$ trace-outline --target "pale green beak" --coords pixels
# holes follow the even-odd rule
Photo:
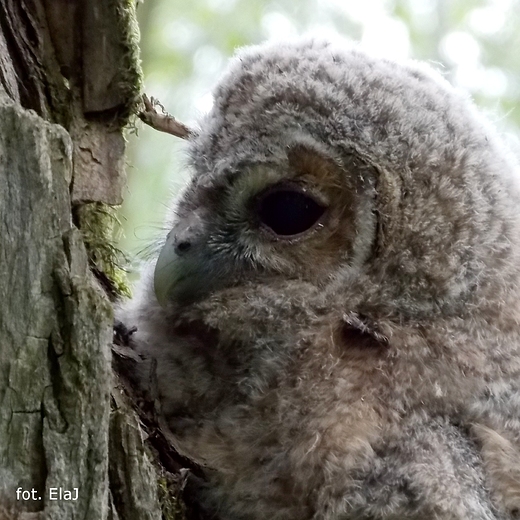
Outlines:
[[[161,251],[157,261],[154,273],[154,291],[160,305],[164,307],[168,302],[170,298],[170,294],[177,283],[182,279],[184,267],[182,261],[179,256],[175,251],[174,242],[174,236],[171,232],[167,238],[166,242]]]
[[[175,248],[175,236],[172,231],[167,238],[166,242],[161,251],[156,264],[154,275],[154,289],[158,302],[164,307],[170,304],[184,304],[192,302],[201,298],[210,292],[224,285],[228,279],[228,268],[223,261],[208,250],[205,237],[201,235],[191,243],[189,250],[180,252]]]

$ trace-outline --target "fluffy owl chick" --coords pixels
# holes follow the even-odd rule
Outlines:
[[[211,486],[203,498],[226,520],[512,519],[520,516],[520,196],[517,164],[495,131],[478,115],[471,104],[435,73],[419,63],[397,63],[368,56],[359,49],[306,39],[253,47],[240,52],[214,92],[214,105],[189,144],[193,177],[177,203],[176,216],[157,262],[144,275],[138,295],[122,310],[123,322],[136,327],[135,347],[155,363],[161,413],[178,450],[206,466]]]

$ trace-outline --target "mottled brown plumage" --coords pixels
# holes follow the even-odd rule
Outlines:
[[[494,129],[478,115],[472,105],[425,65],[374,59],[356,48],[343,48],[306,39],[295,42],[270,44],[241,51],[215,91],[215,105],[189,143],[194,175],[178,202],[171,232],[157,261],[145,272],[137,296],[120,312],[126,324],[139,327],[134,336],[137,350],[156,360],[159,397],[163,418],[178,449],[207,467],[212,488],[202,498],[227,520],[485,519],[517,519],[520,508],[520,200],[517,163]]]

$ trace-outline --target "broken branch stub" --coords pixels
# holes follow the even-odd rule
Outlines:
[[[178,121],[172,116],[166,112],[163,106],[155,99],[153,97],[149,98],[144,93],[142,97],[144,106],[144,110],[138,113],[138,117],[146,124],[159,131],[167,133],[186,140],[196,132],[182,123]],[[161,107],[161,112],[157,112],[157,107]]]

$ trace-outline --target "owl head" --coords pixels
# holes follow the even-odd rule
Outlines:
[[[373,57],[352,46],[338,47],[306,37],[295,42],[268,44],[240,51],[214,92],[214,105],[188,143],[193,176],[178,202],[171,229],[154,268],[153,284],[146,280],[126,321],[139,329],[133,337],[141,352],[156,360],[158,401],[174,442],[188,455],[214,469],[214,500],[233,518],[493,518],[496,507],[512,514],[520,509],[518,438],[520,351],[520,235],[518,165],[494,129],[477,114],[470,101],[429,68],[412,62],[397,63]]]
[[[352,307],[365,302],[403,316],[417,316],[439,311],[449,314],[490,299],[501,300],[518,276],[518,167],[494,131],[477,113],[469,100],[428,67],[410,62],[401,64],[371,57],[355,47],[339,48],[313,39],[253,47],[239,53],[214,92],[214,105],[189,145],[194,176],[177,204],[175,220],[155,270],[155,289],[160,302],[187,303],[229,287],[255,282],[262,285],[291,280],[308,284],[323,294],[349,293]]]

